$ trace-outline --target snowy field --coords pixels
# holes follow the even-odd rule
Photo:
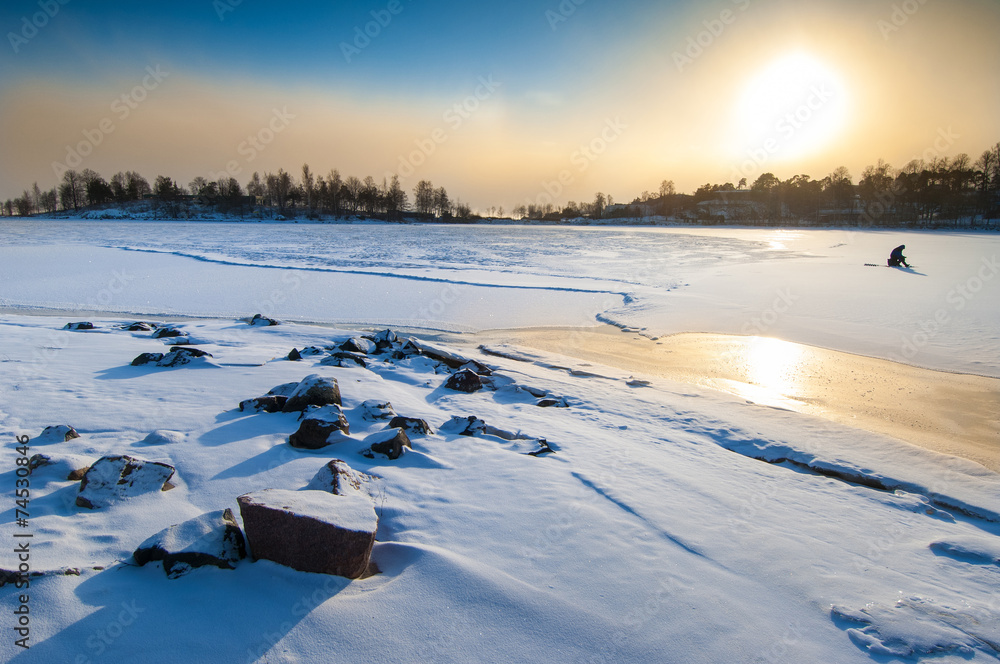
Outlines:
[[[0,395],[3,570],[17,569],[16,535],[30,533],[31,587],[4,586],[0,660],[19,662],[537,662],[984,662],[1000,660],[1000,477],[970,461],[929,452],[897,440],[688,385],[637,377],[543,353],[483,354],[473,336],[446,349],[491,368],[486,388],[470,394],[444,387],[455,370],[426,353],[374,354],[362,364],[330,362],[328,350],[288,361],[291,348],[330,347],[384,327],[424,329],[405,333],[440,346],[433,332],[611,323],[653,337],[689,330],[771,336],[943,370],[1000,376],[1000,236],[979,234],[774,230],[183,224],[115,222],[13,222],[0,229]],[[373,559],[382,573],[359,580],[298,572],[271,562],[243,560],[232,570],[203,567],[169,579],[159,562],[137,567],[131,553],[146,539],[173,524],[229,507],[239,518],[236,497],[263,488],[300,490],[334,457],[372,478],[364,484],[380,517]],[[351,435],[315,452],[292,448],[287,439],[299,426],[297,414],[240,412],[238,403],[313,374],[337,379]],[[112,453],[173,465],[172,491],[145,493],[96,510],[76,505],[80,482],[66,480],[67,471]],[[372,416],[373,400],[433,426],[396,460],[362,454],[387,423]],[[120,327],[135,320],[172,324],[210,357],[177,367],[129,366],[143,352],[167,352],[170,340]],[[32,473],[29,525],[17,527],[15,435],[31,436],[31,449],[56,461]],[[30,650],[16,646],[17,607],[30,607]],[[915,269],[872,268],[903,243]],[[493,428],[468,437],[446,422],[475,415]],[[284,320],[278,327],[251,326],[239,320],[258,312]],[[72,425],[81,437],[38,436],[49,425]],[[94,322],[94,330],[64,330],[67,322]]]

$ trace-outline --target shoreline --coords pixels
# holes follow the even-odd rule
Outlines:
[[[586,328],[540,328],[486,331],[473,335],[482,343],[523,347],[625,370],[637,376],[663,378],[723,392],[762,406],[789,410],[886,435],[935,452],[966,458],[1000,474],[1000,379],[968,374],[945,372],[765,337],[748,337],[701,333],[681,333],[654,340],[610,326]]]
[[[638,377],[654,377],[705,388],[745,399],[748,403],[797,412],[884,435],[929,450],[970,460],[1000,474],[1000,379],[973,374],[942,371],[772,338],[693,332],[680,333],[654,339],[607,324],[586,327],[541,327],[462,331],[406,326],[388,326],[399,332],[421,336],[427,340],[466,346],[495,345],[531,349],[626,371]],[[231,317],[170,314],[129,316],[123,313],[35,308],[22,310],[0,307],[0,314],[59,318],[88,317],[105,320],[158,319],[168,321],[227,320]],[[346,330],[373,331],[387,326],[376,324],[291,321],[287,323]]]

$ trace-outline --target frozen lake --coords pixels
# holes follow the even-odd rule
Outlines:
[[[244,316],[259,312],[291,320],[356,325],[400,325],[456,331],[549,326],[590,326],[604,321],[652,337],[688,331],[769,336],[933,368],[1000,376],[1000,292],[996,279],[1000,240],[997,234],[783,229],[475,226],[458,225],[161,223],[30,220],[5,222],[0,233],[0,307],[146,315]],[[864,267],[866,263],[883,263],[891,247],[905,243],[915,270]]]

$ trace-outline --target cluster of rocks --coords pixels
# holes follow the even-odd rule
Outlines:
[[[241,530],[231,509],[219,510],[173,525],[146,539],[132,552],[135,563],[141,566],[159,560],[168,578],[176,578],[205,565],[229,570],[250,554],[300,570],[358,578],[377,572],[370,558],[379,521],[371,498],[364,488],[371,478],[350,468],[346,462],[335,458],[324,465],[301,491],[269,489],[244,494],[237,499],[244,526]],[[32,455],[29,460],[30,471],[52,473],[60,480],[80,481],[75,505],[88,509],[102,509],[137,496],[174,488],[170,481],[176,471],[171,465],[124,455],[108,455],[94,461],[76,455],[49,453]],[[38,438],[69,440],[80,436],[71,426],[59,425],[46,428]],[[158,431],[145,438],[150,445],[177,441],[177,432]],[[0,587],[8,581],[0,569]]]
[[[143,353],[132,360],[131,366],[143,366],[150,365],[171,368],[182,366],[196,362],[206,362],[213,357],[210,353],[194,347],[177,345],[166,353]]]
[[[350,440],[350,424],[342,409],[342,399],[338,383],[335,378],[313,374],[296,383],[287,383],[274,387],[265,395],[243,401],[238,405],[241,412],[300,413],[299,429],[290,435],[288,441],[291,446],[298,449],[317,450],[342,441]],[[401,417],[396,414],[390,402],[371,400],[363,403],[360,408],[363,418],[370,421],[388,421],[387,431],[375,433],[364,440],[368,447],[366,455],[382,454],[391,459],[397,459],[403,452],[403,448],[413,448],[406,431],[425,434],[432,431],[426,421],[416,418]]]

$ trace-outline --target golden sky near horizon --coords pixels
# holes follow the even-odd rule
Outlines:
[[[703,183],[735,182],[770,171],[785,179],[802,172],[818,179],[844,164],[857,181],[863,167],[882,158],[899,168],[912,158],[968,154],[974,159],[1000,139],[999,2],[913,2],[914,13],[893,12],[893,3],[875,5],[863,16],[825,2],[804,3],[792,14],[736,0],[687,7],[658,39],[622,40],[576,67],[572,62],[552,65],[547,78],[497,60],[449,88],[424,91],[416,84],[395,88],[343,80],[329,85],[317,77],[221,76],[213,69],[196,67],[176,53],[152,50],[134,61],[108,64],[81,78],[39,66],[0,85],[0,198],[14,197],[34,182],[47,189],[57,183],[58,164],[94,169],[108,178],[117,170],[137,170],[151,180],[163,173],[185,185],[194,177],[230,173],[244,184],[252,173],[284,168],[298,177],[303,162],[321,174],[338,167],[342,175],[384,177],[398,172],[408,190],[425,178],[479,209],[538,201],[592,200],[598,190],[623,203],[671,178],[682,192],[692,192]]]

